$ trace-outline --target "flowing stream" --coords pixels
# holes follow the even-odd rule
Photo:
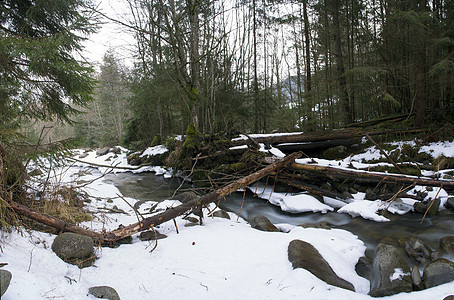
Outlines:
[[[426,217],[422,222],[422,214],[410,213],[403,215],[390,215],[385,216],[392,221],[379,223],[358,217],[354,219],[347,214],[334,212],[329,212],[325,214],[310,212],[295,214],[287,213],[263,199],[255,197],[249,192],[236,192],[220,202],[221,208],[237,214],[241,211],[241,217],[247,220],[258,215],[265,215],[273,224],[283,224],[300,225],[310,223],[314,224],[325,222],[334,228],[339,228],[347,230],[358,236],[366,245],[369,251],[373,250],[380,241],[386,238],[397,240],[414,236],[424,241],[434,250],[438,249],[439,239],[445,236],[454,236],[454,212],[444,209],[437,217]],[[110,174],[104,179],[116,186],[124,196],[135,198],[143,202],[150,201],[161,201],[170,198],[181,183],[179,178],[166,179],[162,176],[157,176],[152,173],[135,174],[127,172],[126,173]],[[183,184],[183,188],[190,188],[188,184]]]

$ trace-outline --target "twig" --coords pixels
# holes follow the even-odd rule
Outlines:
[[[138,222],[140,222],[139,217],[139,215],[142,219],[143,221],[144,217],[134,206],[133,206],[121,195],[117,193],[117,196],[123,200],[128,206],[132,208],[136,215]]]
[[[179,234],[179,232],[177,224],[175,219],[172,219],[174,223],[176,230],[177,234]]]
[[[30,255],[29,266],[27,272],[30,272],[31,267],[32,263],[33,252],[35,248],[34,248],[30,251]]]
[[[435,200],[440,192],[442,188],[442,187],[441,185],[437,193],[429,206],[426,210],[420,223],[422,223],[424,220],[428,212],[432,206],[435,201]]]

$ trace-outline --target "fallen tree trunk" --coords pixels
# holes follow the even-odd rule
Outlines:
[[[107,233],[100,233],[66,222],[62,220],[33,210],[28,207],[13,201],[8,201],[8,206],[17,213],[43,224],[53,227],[62,232],[67,231],[89,236],[101,244],[110,245],[115,242],[139,232],[145,230],[173,219],[183,214],[191,209],[195,206],[211,203],[241,188],[254,182],[292,162],[302,154],[300,153],[293,153],[275,163],[245,177],[239,179],[231,183],[226,186],[204,196],[200,199],[196,201],[191,201],[169,209],[159,214],[146,218],[141,221]]]
[[[272,172],[277,170],[292,162],[302,154],[300,153],[294,153],[275,163],[247,176],[233,182],[226,186],[204,196],[201,199],[188,202],[167,210],[157,215],[152,216],[123,228],[109,232],[105,237],[105,241],[115,241],[119,240],[168,221],[187,212],[193,207],[211,203],[231,193],[264,177]]]
[[[412,184],[426,186],[442,187],[446,189],[454,189],[454,181],[450,180],[438,180],[427,178],[394,174],[389,174],[372,172],[342,169],[328,166],[323,166],[311,164],[306,164],[292,163],[289,167],[292,171],[296,170],[313,172],[315,173],[322,174],[330,178],[334,177],[364,182],[380,182],[393,183]]]
[[[41,223],[52,227],[56,229],[60,232],[68,231],[88,236],[92,238],[97,242],[101,242],[103,239],[103,234],[95,232],[67,222],[52,216],[42,213],[35,211],[24,205],[18,203],[14,201],[8,201],[6,204],[18,214]]]
[[[336,140],[348,140],[362,138],[366,133],[370,136],[391,134],[400,133],[404,133],[408,134],[413,133],[419,133],[424,131],[424,129],[397,129],[381,131],[373,131],[365,132],[361,130],[353,129],[343,129],[341,130],[319,131],[315,132],[274,136],[256,137],[255,141],[259,143],[263,143],[271,145],[275,145],[287,143],[305,143],[320,142]],[[246,145],[249,141],[245,139],[232,141],[232,146]]]

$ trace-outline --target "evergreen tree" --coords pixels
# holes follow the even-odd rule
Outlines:
[[[76,59],[75,55],[82,50],[81,43],[85,36],[95,31],[95,19],[91,12],[92,3],[88,0],[2,0],[0,6],[0,123],[5,123],[19,117],[25,117],[43,119],[50,119],[54,117],[64,120],[69,120],[69,116],[76,112],[72,104],[83,106],[90,100],[94,82],[91,77],[92,67]]]

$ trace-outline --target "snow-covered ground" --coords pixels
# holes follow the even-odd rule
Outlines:
[[[116,289],[122,299],[333,299],[372,299],[368,294],[369,282],[355,273],[355,265],[366,249],[364,243],[351,233],[346,230],[305,228],[282,225],[288,232],[264,232],[251,228],[247,222],[232,215],[231,220],[219,218],[206,218],[202,226],[185,226],[189,222],[177,217],[178,233],[173,222],[164,223],[157,230],[169,237],[158,241],[156,248],[154,242],[143,242],[133,235],[133,244],[122,245],[118,248],[96,248],[96,254],[99,258],[92,267],[81,269],[64,262],[55,255],[50,248],[55,236],[34,231],[18,233],[1,232],[0,263],[9,263],[4,268],[12,273],[11,285],[1,299],[95,299],[87,293],[90,286],[108,285]],[[76,161],[71,167],[60,168],[64,173],[56,176],[62,183],[85,184],[83,190],[91,195],[92,201],[87,207],[95,216],[94,220],[81,225],[96,230],[111,230],[123,225],[138,221],[131,207],[138,200],[123,197],[118,189],[110,183],[103,181],[102,174],[108,171],[109,167],[91,167]],[[325,205],[305,193],[288,195],[273,192],[265,186],[255,185],[249,188],[285,211],[295,213],[306,211],[325,212],[340,208],[339,212],[379,221],[387,221],[377,211],[385,208],[380,201],[364,201],[364,194],[359,193],[347,203],[331,199],[325,199]],[[287,255],[288,243],[295,238],[310,242],[327,261],[338,276],[354,284],[356,292],[345,290],[325,283],[304,269],[293,269]],[[422,291],[395,295],[388,299],[441,299],[454,293],[454,281],[443,285]],[[97,158],[94,150],[81,160],[102,165],[128,167],[124,148],[122,154],[116,156],[112,153]],[[380,153],[371,147],[365,154],[339,161],[316,160],[319,164],[345,167],[351,163],[363,164],[362,159],[376,157]],[[432,145],[425,150],[435,154],[443,152],[447,156],[454,156],[454,143],[446,142]],[[412,199],[406,199],[389,207],[392,213],[404,213],[412,208]],[[160,167],[144,167],[133,172],[153,171],[160,175],[170,176],[170,171]],[[167,200],[158,204],[162,208],[178,205],[178,201]],[[128,213],[106,213],[105,208],[115,207]],[[140,206],[140,212],[145,213],[153,204],[148,202]],[[147,149],[148,153],[162,153],[162,148]],[[447,194],[443,190],[438,194],[446,198]],[[422,187],[415,187],[414,192]]]

